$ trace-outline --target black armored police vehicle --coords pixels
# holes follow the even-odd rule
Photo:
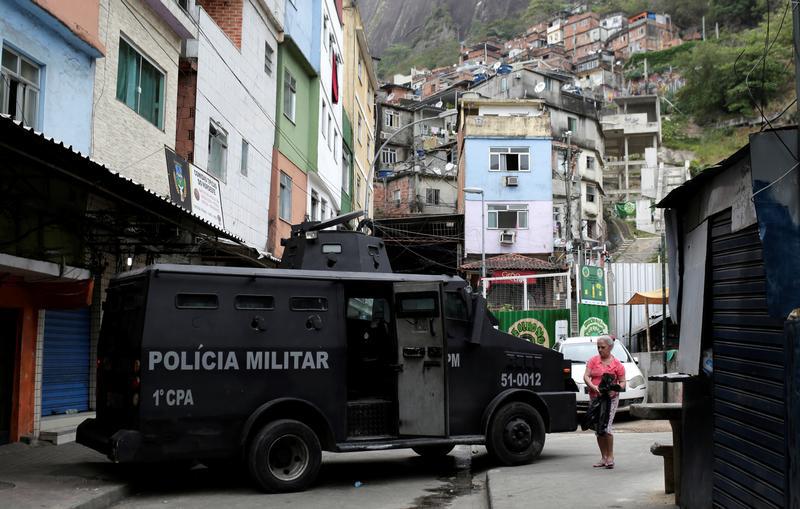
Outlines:
[[[107,291],[97,358],[97,416],[78,427],[77,441],[102,452],[117,462],[145,462],[169,460],[243,461],[257,484],[266,491],[295,491],[310,487],[319,471],[322,450],[340,452],[411,448],[424,457],[444,456],[457,444],[483,444],[502,465],[532,462],[544,448],[545,433],[576,430],[575,386],[570,375],[570,363],[559,353],[500,332],[482,297],[470,292],[467,283],[458,277],[393,274],[380,240],[357,232],[323,231],[324,223],[297,229],[286,243],[285,263],[300,267],[318,264],[319,268],[255,269],[178,265],[155,265],[115,276]]]

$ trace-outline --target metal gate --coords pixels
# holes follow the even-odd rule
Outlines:
[[[42,370],[42,403],[41,416],[47,416],[55,414],[75,413],[88,410],[89,398],[90,364],[90,312],[88,308],[77,310],[47,310],[45,316]]]
[[[714,453],[713,500],[715,507],[783,507],[785,503],[787,464],[786,453],[786,418],[784,384],[785,341],[783,331],[783,321],[770,317],[767,312],[765,272],[757,224],[735,233],[731,232],[731,210],[711,218],[711,272],[712,276],[711,321],[713,347]]]

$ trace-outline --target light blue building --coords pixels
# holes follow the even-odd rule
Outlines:
[[[69,9],[56,5],[57,13],[50,12],[28,0],[0,0],[0,46],[2,50],[2,65],[0,69],[0,113],[7,114],[29,126],[85,154],[91,151],[92,107],[96,59],[103,56],[102,50],[87,42],[86,32],[82,39],[68,27],[72,26]],[[87,1],[80,9],[98,9],[98,2]],[[83,20],[98,18],[82,13],[75,15]],[[87,27],[91,33],[97,34],[97,26]]]
[[[321,56],[321,27],[322,20],[320,15],[321,11],[322,0],[286,0],[285,9],[285,36],[291,38],[294,43],[318,76],[320,72]]]
[[[466,99],[462,103],[464,119],[463,162],[463,182],[465,188],[477,188],[483,190],[483,195],[468,193],[464,195],[465,231],[465,247],[467,254],[480,254],[483,249],[488,254],[516,253],[525,254],[550,254],[553,250],[552,157],[552,140],[550,134],[549,116],[539,100],[500,100]],[[483,231],[484,246],[480,245]],[[484,207],[482,219],[481,203]]]

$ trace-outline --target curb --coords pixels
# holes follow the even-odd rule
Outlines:
[[[493,505],[492,484],[492,472],[499,471],[496,469],[489,469],[486,474],[486,485],[487,501],[487,505],[488,509],[492,509]]]
[[[133,493],[133,489],[128,485],[122,485],[109,490],[102,494],[90,500],[76,504],[69,509],[105,509],[119,502]]]

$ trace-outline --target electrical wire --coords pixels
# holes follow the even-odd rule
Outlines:
[[[765,114],[763,110],[759,105],[752,92],[749,81],[750,76],[754,70],[758,67],[759,63],[766,63],[766,57],[782,31],[787,12],[793,0],[788,0],[777,32],[770,43],[768,37],[765,41],[765,50],[763,54],[753,65],[745,77],[745,85],[751,100],[763,119],[775,135],[786,150],[795,161],[800,161],[794,151],[791,150],[777,133],[769,118]],[[739,60],[745,51],[744,48],[737,58],[734,63],[734,73],[736,74],[736,68]],[[769,31],[769,17],[767,13],[767,35]],[[762,92],[764,88],[764,82],[762,76]]]
[[[798,161],[778,178],[763,188],[755,192],[751,196],[751,201],[754,201],[755,197],[759,194],[765,191],[773,186],[779,182],[783,179],[799,166],[800,166],[800,161]]]

